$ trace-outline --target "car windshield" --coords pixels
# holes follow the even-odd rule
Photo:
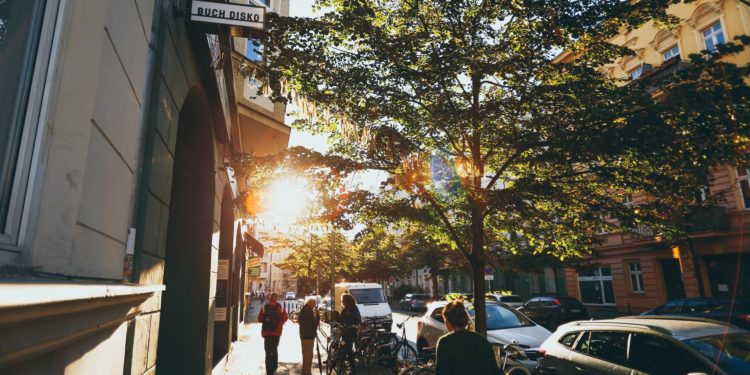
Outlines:
[[[500,305],[494,304],[489,304],[486,306],[487,312],[487,330],[495,330],[530,326],[534,326],[533,322],[518,312]]]
[[[523,300],[521,297],[517,296],[501,296],[500,299],[500,301],[508,303],[519,302],[523,302]]]
[[[719,367],[730,375],[739,374],[750,374],[750,332],[725,335],[717,335],[692,339],[684,340],[684,342],[695,349],[706,357],[713,363],[718,363]]]
[[[350,289],[349,292],[355,299],[358,304],[381,303],[385,303],[385,297],[382,289],[378,288],[369,288],[365,289]]]
[[[427,298],[427,296],[425,295],[415,295],[414,294],[413,299],[420,300],[426,300]]]

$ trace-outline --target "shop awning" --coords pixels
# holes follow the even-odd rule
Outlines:
[[[264,245],[248,233],[244,233],[244,237],[246,245],[250,248],[250,250],[256,254],[261,257],[264,255]]]

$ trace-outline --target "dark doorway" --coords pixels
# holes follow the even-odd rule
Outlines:
[[[214,324],[214,366],[228,353],[231,344],[233,314],[232,301],[232,290],[233,262],[234,217],[231,188],[225,185],[222,196],[220,224],[219,247],[219,269],[217,273]]]
[[[705,257],[713,297],[729,299],[732,298],[741,298],[746,299],[750,298],[750,273],[745,271],[750,269],[750,254],[742,254],[741,259],[737,253]]]
[[[179,114],[167,235],[164,278],[166,289],[163,294],[158,346],[157,365],[160,374],[208,374],[211,368],[213,325],[210,313],[210,284],[214,205],[215,196],[213,137],[213,128],[208,100],[202,90],[194,86],[189,92]]]
[[[662,271],[667,298],[669,300],[681,298],[685,298],[685,290],[681,274],[680,265],[678,259],[664,259],[660,261],[662,267]]]

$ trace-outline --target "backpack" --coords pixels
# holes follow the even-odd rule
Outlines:
[[[279,324],[281,318],[280,313],[281,305],[277,304],[276,308],[271,308],[270,304],[266,304],[263,309],[264,313],[262,324],[262,331],[275,331]]]

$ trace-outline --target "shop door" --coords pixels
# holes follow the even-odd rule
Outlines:
[[[685,298],[685,291],[680,268],[679,261],[675,259],[667,259],[659,261],[661,262],[663,278],[668,300],[681,298]]]

